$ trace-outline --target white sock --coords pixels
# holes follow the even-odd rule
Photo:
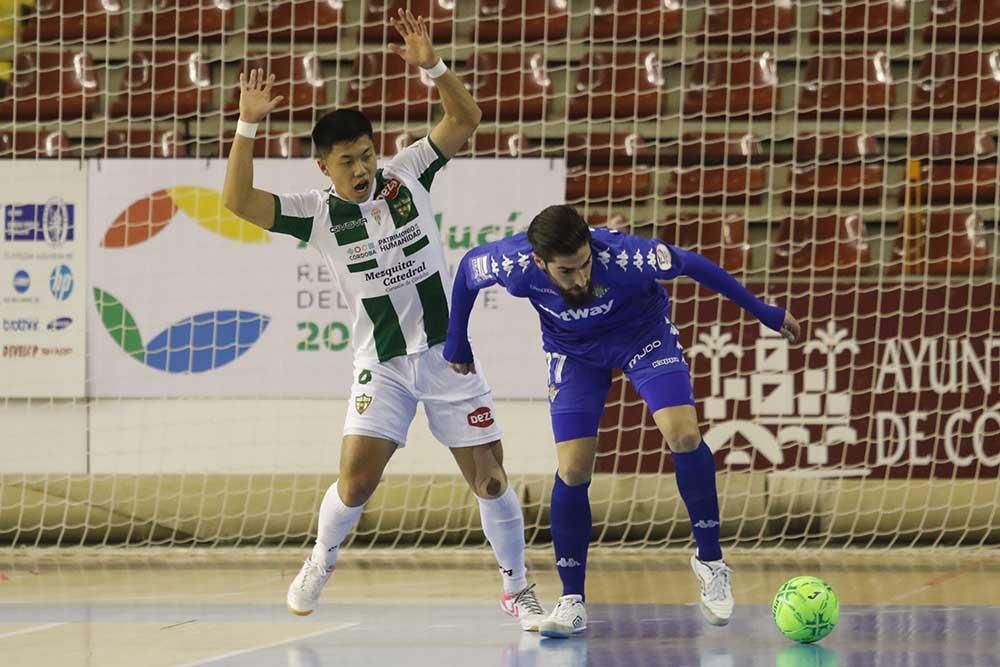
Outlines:
[[[312,552],[312,559],[317,562],[325,563],[326,567],[331,567],[336,563],[339,553],[339,547],[360,519],[364,506],[350,507],[344,504],[339,495],[337,482],[328,488],[321,505],[319,516],[317,540]]]
[[[525,559],[524,519],[518,497],[509,485],[504,494],[495,499],[478,498],[483,530],[492,547],[502,574],[504,591],[509,594],[520,592],[527,586]]]

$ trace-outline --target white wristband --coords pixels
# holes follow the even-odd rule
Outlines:
[[[448,69],[443,60],[439,58],[438,62],[430,68],[421,68],[430,78],[435,79],[443,75]]]
[[[253,139],[255,138],[258,125],[257,123],[249,123],[239,120],[237,124],[236,133],[238,135]]]

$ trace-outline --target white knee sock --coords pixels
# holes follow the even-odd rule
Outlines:
[[[504,494],[495,499],[478,498],[483,530],[492,547],[502,574],[504,591],[508,593],[518,593],[527,586],[525,559],[524,519],[518,497],[510,485]]]
[[[350,507],[344,504],[339,495],[336,481],[328,488],[321,505],[319,516],[317,541],[312,553],[312,559],[329,567],[333,566],[337,561],[340,545],[355,526],[361,516],[364,506]]]

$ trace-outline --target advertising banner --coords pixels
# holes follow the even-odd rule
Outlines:
[[[90,354],[89,392],[94,396],[347,397],[352,378],[351,317],[319,252],[290,237],[270,234],[229,214],[220,204],[225,162],[109,160],[90,164],[91,217]],[[520,232],[540,209],[563,200],[565,172],[562,162],[543,160],[455,160],[435,177],[432,195],[443,244],[453,267],[471,247]],[[546,398],[546,371],[537,318],[530,305],[495,287],[482,293],[472,317],[471,337],[489,380],[499,398]],[[268,160],[255,163],[255,186],[275,193],[296,193],[330,185],[313,160]]]
[[[83,398],[84,390],[86,345],[85,341],[87,205],[86,170],[76,162],[0,162],[0,210],[3,228],[0,240],[0,382],[0,396],[32,398]]]

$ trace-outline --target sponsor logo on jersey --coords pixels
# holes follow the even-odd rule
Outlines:
[[[662,244],[658,244],[656,250],[656,259],[657,267],[662,271],[666,271],[670,269],[672,265],[672,257],[666,245]]]
[[[331,225],[328,231],[333,234],[337,234],[355,229],[367,225],[367,218],[363,217],[357,219]]]
[[[539,287],[533,284],[529,284],[529,289],[542,293],[554,295],[558,296],[559,294],[555,289]]]
[[[73,322],[72,318],[68,317],[61,317],[50,321],[45,328],[50,331],[59,331],[68,328]]]
[[[471,264],[473,275],[473,281],[477,283],[485,282],[489,280],[493,277],[489,255],[484,254],[472,259]]]
[[[398,195],[401,187],[401,182],[396,179],[387,180],[377,197],[389,201],[395,200]]]
[[[582,566],[580,562],[573,558],[563,557],[556,561],[555,565],[558,567],[569,568],[578,567]]]
[[[54,246],[62,246],[65,242],[74,240],[75,226],[75,206],[67,203],[59,197],[54,197],[45,203],[10,205],[4,206],[4,241],[46,242]]]
[[[491,408],[483,406],[477,409],[467,415],[467,421],[470,426],[481,428],[486,428],[491,426],[494,424],[494,420]]]
[[[414,278],[426,272],[427,268],[426,261],[416,265],[415,260],[407,260],[387,268],[368,272],[364,274],[366,282],[373,280],[381,279],[383,285],[387,288],[401,287],[410,282]]]
[[[30,332],[37,331],[39,326],[39,320],[26,318],[8,319],[4,318],[2,321],[2,330],[5,332]]]
[[[347,255],[348,261],[353,262],[364,260],[373,257],[377,254],[377,249],[374,243],[369,241],[369,242],[359,244],[348,248]]]
[[[16,293],[23,294],[30,288],[31,281],[29,273],[24,270],[18,270],[15,274],[13,280],[13,286]]]
[[[550,403],[555,402],[556,398],[560,391],[560,388],[556,387],[556,385],[552,384],[549,385],[548,394]]]
[[[365,369],[360,372],[358,379],[358,383],[363,385],[369,383],[372,379],[372,374],[370,370]]]
[[[628,366],[631,370],[635,365],[651,352],[656,349],[662,347],[662,342],[659,340],[654,340],[643,347],[641,351],[633,356]]]
[[[651,366],[653,368],[657,368],[662,366],[671,365],[676,363],[680,363],[681,359],[678,357],[668,357],[670,358],[658,359],[653,362]]]
[[[608,293],[608,288],[604,286],[598,284],[594,284],[593,287],[595,298],[602,298]]]
[[[355,407],[358,413],[362,415],[364,414],[373,402],[373,397],[366,394],[361,394],[355,397]]]
[[[606,315],[610,312],[615,301],[611,299],[608,303],[587,308],[571,309],[559,312],[550,309],[538,303],[538,307],[560,320],[568,322]]]
[[[49,284],[52,295],[58,300],[63,301],[67,300],[72,293],[74,285],[74,279],[72,271],[66,264],[61,264],[53,269],[50,275]]]
[[[407,244],[418,239],[423,233],[418,224],[411,224],[391,235],[378,240],[378,250],[385,252],[393,248]]]

